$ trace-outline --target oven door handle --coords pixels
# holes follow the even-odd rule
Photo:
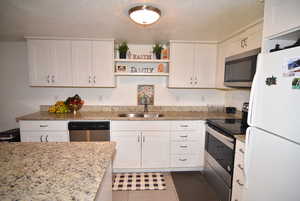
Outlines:
[[[233,150],[234,148],[234,139],[227,137],[221,133],[220,133],[215,130],[211,128],[207,125],[206,126],[206,131],[211,135],[218,139],[218,140],[222,142],[231,149]]]

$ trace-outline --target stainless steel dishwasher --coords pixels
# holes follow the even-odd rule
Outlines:
[[[110,122],[108,121],[72,121],[74,122],[69,122],[68,126],[70,138],[70,141],[84,142],[93,141],[110,141]]]

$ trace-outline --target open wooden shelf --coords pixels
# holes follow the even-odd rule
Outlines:
[[[142,63],[140,62],[147,63],[168,63],[169,61],[170,60],[166,60],[160,59],[162,60],[157,60],[141,59],[116,59],[113,61],[118,62],[133,62]]]
[[[116,74],[115,72],[115,76],[167,76],[170,74],[168,73],[121,73],[117,72]]]

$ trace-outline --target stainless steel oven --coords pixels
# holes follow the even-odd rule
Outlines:
[[[235,143],[235,139],[232,137],[224,133],[219,129],[212,125],[206,125],[206,132],[205,155],[205,175],[209,183],[215,190],[218,195],[222,201],[230,201],[231,197],[231,191],[233,172],[234,163]]]

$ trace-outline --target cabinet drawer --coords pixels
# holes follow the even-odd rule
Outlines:
[[[174,154],[178,155],[189,154],[200,154],[202,149],[203,151],[204,149],[204,148],[200,142],[172,142],[171,149],[171,153]]]
[[[204,127],[204,121],[172,121],[171,124],[171,130],[176,131],[180,131],[184,130],[182,131],[195,130],[199,130]]]
[[[173,131],[175,132],[171,132],[171,137],[172,141],[180,141],[178,142],[187,141],[201,141],[203,135],[201,135],[201,133],[194,131]]]
[[[61,131],[66,131],[68,130],[67,121],[20,121],[20,129],[24,131]]]
[[[233,188],[231,201],[240,201],[244,200],[242,198],[243,188],[241,187],[234,181],[233,184],[234,187]]]
[[[197,167],[202,166],[201,158],[200,154],[198,155],[171,155],[171,167]]]
[[[146,130],[147,131],[159,131],[161,130],[166,131],[170,130],[170,122],[168,121],[135,121],[129,120],[131,121],[112,121],[111,124],[111,130],[122,131]]]

